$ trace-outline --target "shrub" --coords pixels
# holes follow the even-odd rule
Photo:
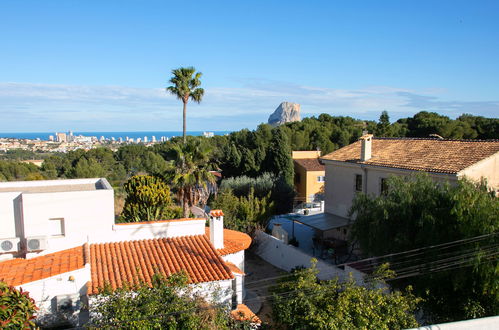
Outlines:
[[[36,312],[37,308],[33,299],[29,297],[29,293],[20,289],[19,290],[12,286],[10,286],[3,282],[0,282],[0,327],[5,328],[11,328],[28,329],[34,327],[35,325],[33,320],[35,319],[34,313]]]
[[[261,198],[255,196],[253,188],[251,188],[249,194],[246,196],[237,197],[231,190],[225,189],[220,192],[212,203],[212,208],[222,209],[225,215],[224,220],[224,224],[226,228],[247,232],[251,232],[253,229],[265,227],[268,220],[274,212],[274,204],[270,199],[270,194]]]
[[[125,183],[124,188],[127,194],[121,220],[128,222],[153,221],[163,219],[167,216],[176,214],[174,210],[169,208],[172,201],[169,187],[161,178],[144,175],[139,175],[131,178]]]
[[[256,197],[265,197],[268,193],[272,191],[276,178],[273,174],[269,173],[264,173],[256,178],[245,176],[234,177],[228,178],[223,180],[220,187],[221,190],[232,190],[233,194],[239,197],[242,196],[247,196],[252,188]]]

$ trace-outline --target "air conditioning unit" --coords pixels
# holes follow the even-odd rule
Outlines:
[[[28,237],[26,240],[26,248],[28,252],[32,252],[36,251],[45,250],[47,247],[47,238],[44,236],[37,236],[35,237]]]
[[[6,253],[17,252],[19,249],[19,245],[20,239],[16,237],[17,238],[8,238],[0,239],[0,254],[2,253]]]

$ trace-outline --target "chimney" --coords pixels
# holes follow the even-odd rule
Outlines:
[[[209,217],[210,239],[211,242],[216,249],[220,249],[224,248],[224,237],[223,218],[224,214],[223,214],[222,210],[211,210]]]
[[[361,143],[361,151],[360,160],[362,161],[366,161],[370,159],[371,157],[372,147],[372,143],[373,135],[371,134],[364,134],[364,135],[360,137]]]

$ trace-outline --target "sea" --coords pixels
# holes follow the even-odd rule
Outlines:
[[[94,136],[100,139],[102,136],[106,139],[115,138],[117,141],[120,137],[125,140],[127,137],[135,140],[138,138],[144,139],[146,136],[150,142],[153,135],[158,140],[162,137],[173,138],[171,137],[182,136],[182,131],[137,131],[115,132],[96,132],[73,131],[73,136]],[[30,132],[8,133],[0,132],[0,138],[33,139],[48,140],[51,135],[55,138],[56,132]],[[203,135],[204,131],[186,131],[187,135],[198,136]],[[231,131],[209,131],[216,135],[225,135],[231,133]]]

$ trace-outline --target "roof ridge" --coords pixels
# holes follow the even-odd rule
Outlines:
[[[373,139],[380,140],[421,140],[442,141],[447,141],[466,142],[499,142],[499,139],[459,139],[443,138],[443,139],[427,137],[373,137]]]
[[[131,242],[153,241],[165,240],[172,239],[178,239],[188,237],[206,236],[206,234],[196,234],[194,235],[186,235],[171,237],[160,237],[152,238],[136,239],[130,240],[110,241],[98,242],[90,243],[90,245],[109,244],[113,244]]]

